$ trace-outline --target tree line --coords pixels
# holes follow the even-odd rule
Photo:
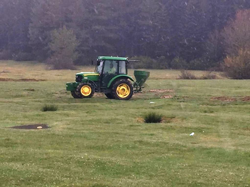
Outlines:
[[[130,0],[53,0],[1,0],[0,5],[0,58],[4,59],[25,60],[35,60],[45,62],[54,63],[57,68],[69,68],[74,64],[88,64],[99,55],[124,56],[142,58],[149,63],[142,64],[146,68],[150,66],[158,68],[175,68],[198,69],[206,69],[218,67],[228,54],[234,53],[227,48],[229,40],[221,33],[227,33],[228,37],[230,32],[224,32],[225,28],[229,27],[230,23],[237,18],[237,12],[250,8],[250,1],[246,0]],[[66,63],[71,63],[68,67]]]

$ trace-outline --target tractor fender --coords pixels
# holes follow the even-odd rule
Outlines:
[[[118,75],[116,76],[110,80],[107,86],[107,88],[111,88],[109,87],[118,79],[124,79],[122,78],[126,79],[129,79],[133,82],[135,82],[132,77],[131,77],[127,75]]]

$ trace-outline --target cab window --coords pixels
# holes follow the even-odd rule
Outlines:
[[[127,74],[126,69],[126,62],[124,61],[120,61],[119,64],[119,74]]]

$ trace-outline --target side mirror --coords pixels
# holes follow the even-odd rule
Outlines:
[[[98,67],[100,65],[100,61],[98,59],[97,64]]]

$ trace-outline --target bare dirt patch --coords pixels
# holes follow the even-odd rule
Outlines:
[[[144,123],[144,119],[141,117],[140,117],[135,120],[139,123]]]
[[[243,128],[244,131],[250,131],[250,128]]]
[[[6,81],[21,82],[34,82],[47,81],[44,79],[19,79],[5,78],[0,78],[0,81]]]
[[[32,92],[36,90],[34,89],[24,89],[24,91],[28,91]]]
[[[159,93],[173,93],[174,91],[175,90],[165,89],[157,89],[153,90],[150,90],[150,92]]]
[[[134,93],[133,98],[139,98],[143,97],[143,93]]]
[[[10,127],[14,129],[31,130],[36,130],[47,129],[50,127],[48,125],[44,124],[32,124],[30,125],[25,125]]]
[[[96,93],[95,92],[94,97],[101,98],[105,98],[106,96],[102,93]]]
[[[237,100],[237,99],[233,97],[223,96],[219,97],[213,97],[209,100],[216,101],[232,102]]]
[[[173,95],[165,95],[160,97],[163,99],[170,99],[174,97]]]
[[[247,96],[240,99],[245,102],[250,102],[250,96]]]
[[[163,117],[161,123],[168,123],[180,121],[175,117]],[[136,121],[139,123],[145,123],[145,121],[143,117],[138,117],[137,119],[136,117]]]
[[[162,95],[167,93],[171,94],[174,94],[174,90],[168,89],[155,89],[153,90],[148,91],[156,94],[155,95],[160,97],[162,99],[170,99],[174,97],[174,95]]]

